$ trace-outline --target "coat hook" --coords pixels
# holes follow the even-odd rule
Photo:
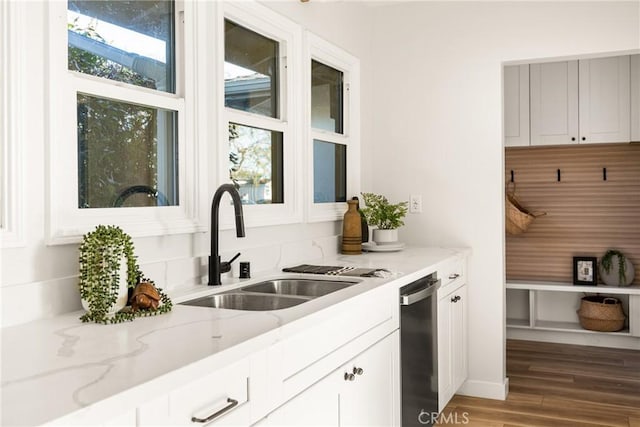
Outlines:
[[[557,181],[560,182],[561,180],[561,170],[559,169],[557,169]]]
[[[512,169],[510,172],[510,182],[514,183],[514,172]]]
[[[607,168],[605,167],[602,169],[603,173],[603,181],[607,181]]]

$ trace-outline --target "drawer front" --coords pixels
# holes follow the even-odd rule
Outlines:
[[[391,298],[388,292],[371,292],[370,295],[364,295],[359,298],[359,304],[353,304],[340,310],[335,310],[335,315],[328,319],[320,319],[316,325],[283,341],[283,373],[286,378],[299,372],[321,358],[336,350],[353,339],[361,335],[370,329],[392,318],[392,304],[397,304],[397,294],[395,299]]]
[[[248,358],[225,368],[187,385],[169,394],[169,417],[174,425],[187,426],[216,425],[250,425],[250,405],[248,391],[249,386],[250,364]],[[203,421],[209,418],[209,421]]]
[[[446,261],[438,271],[438,277],[441,281],[441,287],[447,286],[455,282],[458,283],[464,283],[466,279],[466,258],[463,256],[457,256],[447,261]]]

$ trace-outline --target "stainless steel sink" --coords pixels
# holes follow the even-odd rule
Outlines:
[[[317,297],[326,295],[359,283],[359,281],[289,278],[280,278],[266,281],[244,287],[237,290],[211,295],[184,302],[180,304],[194,306],[253,311],[267,311],[284,309],[298,305]]]
[[[225,293],[212,295],[184,302],[180,304],[186,305],[215,308],[255,311],[264,311],[277,310],[291,307],[308,301],[308,298],[275,295],[234,292],[232,293]]]
[[[276,279],[263,282],[241,288],[242,291],[256,293],[267,294],[290,295],[310,297],[319,297],[340,290],[358,283],[357,281],[345,281],[318,279],[296,279],[287,278],[283,279]]]

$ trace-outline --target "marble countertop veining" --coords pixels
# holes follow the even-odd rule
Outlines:
[[[227,310],[179,305],[178,303],[198,296],[226,291],[277,276],[296,276],[275,271],[260,274],[249,280],[229,279],[216,289],[201,285],[175,290],[171,295],[174,302],[173,312],[164,315],[137,319],[132,322],[113,325],[84,324],[79,320],[80,312],[76,312],[2,329],[0,408],[2,425],[36,425],[47,423],[94,405],[115,402],[141,403],[157,395],[168,392],[216,368],[265,348],[286,336],[291,326],[298,330],[308,322],[316,322],[323,310],[385,284],[399,287],[435,270],[438,264],[461,251],[441,248],[409,248],[399,252],[371,253],[358,256],[338,256],[332,259],[316,260],[315,264],[379,268],[387,268],[394,273],[393,278],[363,278],[361,283],[287,309],[268,312]]]

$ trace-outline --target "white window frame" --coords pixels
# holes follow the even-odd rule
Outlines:
[[[217,147],[218,165],[218,172],[212,183],[213,189],[222,184],[230,182],[229,171],[229,149],[228,126],[230,122],[282,132],[283,136],[283,184],[284,203],[257,205],[243,205],[245,227],[252,227],[295,223],[303,221],[303,193],[301,131],[302,116],[300,110],[300,100],[296,95],[300,87],[301,73],[302,31],[299,25],[274,12],[270,9],[255,2],[218,2],[218,45],[216,57],[217,61],[217,77],[218,141]],[[279,42],[279,118],[273,118],[225,107],[224,68],[224,23],[225,19]],[[233,211],[225,205],[221,210],[221,229],[233,228]]]
[[[315,222],[337,220],[342,219],[347,207],[346,202],[324,203],[314,203],[314,197],[313,145],[314,139],[347,146],[347,182],[346,189],[347,200],[360,193],[360,60],[344,50],[312,33],[307,31],[306,35],[305,74],[305,127],[306,131],[305,158],[308,174],[306,217],[307,222]],[[312,59],[343,72],[343,134],[314,128],[311,125],[311,63]]]
[[[0,2],[0,150],[0,163],[2,170],[0,177],[0,247],[4,248],[24,246],[23,219],[24,170],[23,161],[23,146],[22,129],[25,124],[26,110],[23,100],[24,96],[21,76],[27,75],[24,50],[29,48],[25,43],[24,29],[28,29],[24,2]]]
[[[203,171],[202,148],[199,143],[202,138],[201,131],[196,129],[194,117],[198,100],[195,88],[203,69],[195,62],[198,25],[196,19],[200,3],[176,1],[176,26],[175,37],[176,69],[176,94],[163,92],[67,70],[67,2],[49,2],[49,83],[48,87],[49,105],[49,140],[47,144],[49,164],[48,209],[47,227],[48,244],[62,244],[79,242],[81,236],[99,224],[112,224],[120,226],[132,236],[150,236],[205,231],[206,206],[201,203],[199,182],[206,182],[202,177]],[[178,206],[117,208],[78,208],[77,133],[77,116],[76,109],[78,93],[135,104],[174,111],[178,113]]]

